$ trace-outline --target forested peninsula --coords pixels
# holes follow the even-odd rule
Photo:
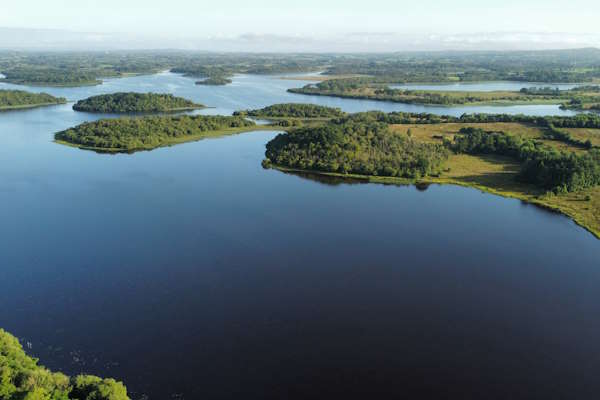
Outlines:
[[[316,84],[308,84],[303,87],[287,89],[289,92],[299,94],[393,102],[409,104],[415,104],[447,106],[482,105],[518,105],[559,104],[566,109],[589,110],[600,109],[600,86],[585,86],[567,90],[559,90],[548,87],[540,87],[524,88],[519,91],[492,91],[486,92],[470,91],[415,90],[391,88],[387,78],[376,78],[360,77],[358,78],[330,79]]]
[[[63,87],[90,86],[102,84],[101,80],[97,79],[97,75],[93,73],[74,69],[68,71],[58,68],[45,68],[23,67],[18,67],[1,71],[5,77],[0,81],[14,84],[34,86]]]
[[[79,375],[75,377],[69,377],[59,372],[52,372],[44,367],[37,364],[37,359],[28,356],[24,351],[18,339],[0,328],[0,399],[7,400],[129,400],[126,388],[123,384],[112,379],[104,379],[90,375]]]
[[[204,106],[180,97],[176,97],[171,94],[141,93],[124,92],[94,96],[77,102],[72,108],[77,111],[104,113],[138,113],[161,112],[171,112],[186,111],[204,108]]]
[[[300,171],[363,179],[375,182],[404,183],[449,183],[472,187],[504,196],[517,198],[565,213],[600,238],[600,115],[584,114],[573,117],[544,117],[480,114],[464,115],[460,118],[427,114],[364,112],[331,119],[316,125],[291,128],[268,143],[263,166],[289,171]]]
[[[209,137],[221,136],[259,129],[255,123],[240,117],[226,116],[180,115],[182,116],[155,116],[132,118],[107,119],[84,123],[77,126],[55,134],[55,139],[57,143],[75,146],[84,149],[102,152],[131,152],[154,149],[160,147],[198,140]]]
[[[34,93],[18,90],[0,90],[0,111],[6,110],[30,108],[60,104],[64,104],[68,101],[64,98],[58,98],[45,93]]]

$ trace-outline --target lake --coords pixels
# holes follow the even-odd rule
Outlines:
[[[592,398],[600,392],[600,242],[566,217],[521,202],[455,186],[394,186],[313,179],[260,168],[266,144],[275,132],[257,132],[207,140],[132,154],[97,154],[52,143],[53,132],[102,116],[71,111],[70,105],[0,113],[0,267],[0,326],[20,338],[43,365],[72,374],[84,372],[123,379],[133,399],[398,398],[411,394],[418,398]],[[215,107],[201,112],[218,113],[288,101],[316,102],[353,111],[369,109],[404,110],[406,105],[293,95],[284,90],[305,83],[269,77],[236,76],[232,85],[223,87],[194,86],[194,80],[165,73],[151,76],[108,80],[104,85],[82,88],[34,88],[75,100],[99,93],[131,90],[173,93]],[[527,107],[518,112],[562,112],[549,106]]]
[[[450,107],[397,103],[363,100],[354,100],[320,96],[311,96],[285,92],[290,88],[300,87],[315,82],[283,79],[276,76],[239,75],[234,77],[231,85],[221,86],[194,85],[194,79],[184,77],[178,74],[164,72],[160,74],[121,79],[117,78],[106,79],[102,85],[76,88],[45,88],[35,87],[29,88],[18,85],[0,83],[0,89],[25,89],[36,92],[43,91],[73,101],[95,95],[120,91],[172,93],[215,108],[202,111],[206,113],[230,114],[235,111],[246,108],[261,108],[275,103],[294,102],[306,102],[340,108],[347,112],[355,112],[371,110],[379,110],[387,112],[398,111],[460,116],[464,113],[494,113],[544,115],[576,115],[573,111],[560,109],[558,105],[479,106]]]

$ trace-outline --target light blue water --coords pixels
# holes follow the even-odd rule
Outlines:
[[[348,112],[379,110],[387,112],[398,111],[460,116],[464,113],[496,113],[542,115],[574,115],[574,111],[560,110],[559,105],[488,106],[442,107],[438,106],[416,105],[363,100],[353,100],[330,97],[301,95],[285,92],[289,88],[300,87],[311,82],[307,81],[287,80],[274,76],[240,75],[234,77],[232,84],[224,86],[213,86],[195,85],[195,80],[176,74],[165,72],[160,74],[122,79],[107,79],[102,85],[80,88],[50,88],[34,87],[25,89],[36,92],[43,91],[57,96],[64,97],[73,102],[94,95],[122,91],[146,92],[150,91],[175,94],[215,108],[202,111],[207,113],[230,114],[235,111],[246,108],[261,108],[275,103],[296,102],[311,103],[340,108]],[[24,89],[22,85],[0,84],[0,88]]]

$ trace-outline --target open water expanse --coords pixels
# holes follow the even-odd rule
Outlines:
[[[133,399],[472,398],[480,399],[554,398],[585,399],[598,398],[600,383],[600,241],[565,217],[524,203],[457,186],[390,186],[321,180],[260,168],[266,143],[278,133],[258,132],[207,140],[132,154],[105,155],[52,143],[54,132],[106,115],[73,112],[70,104],[0,114],[0,326],[19,337],[41,364],[71,374],[85,372],[124,380]],[[285,91],[309,83],[268,76],[239,75],[225,87],[195,86],[193,80],[169,72],[156,75],[107,80],[102,86],[75,88],[26,88],[1,83],[0,87],[44,91],[75,101],[96,94],[120,91],[169,92],[213,107],[200,112],[222,114],[284,102],[311,102],[352,111],[370,110],[428,112],[457,115],[475,111],[567,115],[556,106],[474,107],[445,108],[296,95]]]

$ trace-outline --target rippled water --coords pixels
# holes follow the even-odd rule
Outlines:
[[[295,398],[439,398],[593,398],[599,393],[600,351],[600,242],[568,218],[519,202],[456,186],[405,187],[317,180],[260,168],[265,144],[277,133],[257,132],[196,142],[129,155],[103,155],[53,144],[53,132],[101,116],[73,112],[69,105],[0,113],[0,326],[32,344],[30,351],[45,365],[71,374],[85,372],[124,379],[134,399]],[[112,80],[96,87],[40,89],[75,100],[94,94],[116,91],[167,91],[215,107],[202,112],[219,113],[289,101],[313,101],[353,111],[368,109],[401,110],[403,105],[291,95],[284,90],[304,83],[267,77],[239,76],[227,87],[195,86],[193,80],[168,74]]]

